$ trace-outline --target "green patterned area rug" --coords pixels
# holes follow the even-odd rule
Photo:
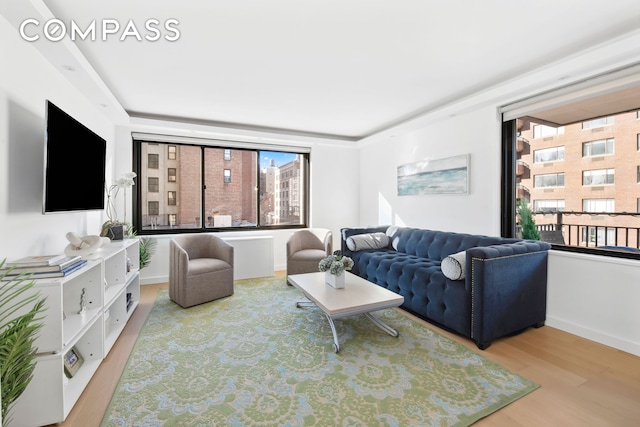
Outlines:
[[[399,331],[400,336],[395,338],[383,332],[363,315],[336,320],[341,346],[340,352],[334,354],[332,332],[324,314],[318,308],[297,308],[295,302],[304,299],[298,290],[285,284],[284,276],[236,281],[234,296],[184,310],[169,300],[167,291],[161,290],[141,332],[103,420],[102,426],[368,426],[466,426],[537,389],[537,385],[403,315],[398,309],[388,309],[374,314]]]

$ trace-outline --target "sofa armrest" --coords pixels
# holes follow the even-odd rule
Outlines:
[[[343,228],[340,230],[341,240],[341,250],[342,254],[348,256],[351,252],[348,248],[346,244],[347,239],[352,236],[360,234],[374,233],[379,232],[386,232],[390,225],[384,225],[382,226],[359,227],[353,228]]]
[[[548,251],[551,247],[547,242],[525,240],[513,243],[471,248],[467,250],[466,273],[466,286],[471,295],[471,337],[481,349],[486,348],[493,339],[518,332],[531,326],[543,326],[546,316],[547,278],[547,263]]]

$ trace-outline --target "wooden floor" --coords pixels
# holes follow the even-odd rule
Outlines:
[[[632,355],[561,331],[548,326],[537,329],[530,329],[519,335],[496,341],[485,351],[478,350],[473,343],[423,322],[430,327],[485,356],[539,384],[540,388],[499,411],[478,422],[477,426],[506,426],[510,427],[527,426],[640,426],[640,358]],[[153,304],[158,290],[166,285],[146,285],[141,287],[141,302],[113,348],[98,370],[65,422],[59,425],[66,427],[75,426],[90,427],[99,425],[140,330]]]

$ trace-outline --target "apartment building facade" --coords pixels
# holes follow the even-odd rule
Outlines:
[[[525,201],[534,213],[534,219],[539,229],[562,231],[565,245],[596,247],[609,246],[638,248],[640,223],[640,111],[631,111],[619,114],[557,127],[528,118],[518,119],[517,161],[516,168],[517,198]]]

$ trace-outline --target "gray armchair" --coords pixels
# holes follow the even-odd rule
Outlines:
[[[170,299],[185,308],[232,295],[234,291],[233,285],[234,277],[233,271],[234,257],[234,247],[212,234],[191,234],[174,237],[170,242],[170,260],[169,291]]]
[[[313,228],[296,231],[292,234],[288,241],[286,246],[287,264],[287,283],[289,275],[315,272],[319,271],[318,267],[319,261],[327,256],[332,254],[333,242],[332,232],[330,230],[321,228]]]

